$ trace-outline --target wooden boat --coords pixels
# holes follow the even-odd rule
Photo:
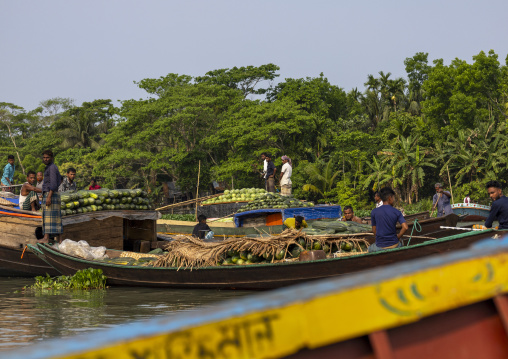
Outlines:
[[[492,230],[469,232],[439,239],[426,241],[422,243],[412,242],[410,246],[380,252],[355,255],[346,257],[304,262],[297,261],[280,263],[237,266],[219,266],[187,269],[129,266],[86,260],[61,253],[47,245],[28,246],[32,251],[64,275],[73,275],[76,271],[88,268],[100,268],[107,277],[109,285],[185,288],[244,289],[252,289],[261,290],[277,288],[314,280],[338,276],[390,264],[401,261],[414,259],[458,249],[464,248],[479,240],[492,237],[496,232]],[[117,257],[121,252],[108,251],[108,256]]]
[[[116,357],[173,358],[293,358],[371,358],[384,359],[391,358],[436,359],[461,358],[504,359],[508,357],[508,278],[507,273],[508,241],[504,239],[484,242],[463,250],[383,267],[341,278],[334,278],[253,295],[164,317],[158,316],[151,319],[118,325],[104,330],[34,344],[1,354],[4,359],[75,358],[87,359]]]
[[[490,212],[490,206],[487,206],[474,203],[464,204],[466,203],[459,203],[451,205],[453,213],[460,216],[462,221],[482,221],[486,220]]]
[[[132,249],[134,245],[140,246],[142,242],[153,242],[157,240],[156,225],[157,213],[153,211],[135,211],[106,211],[94,212],[63,217],[62,221],[64,230],[63,236],[76,241],[85,240],[92,246],[105,246],[109,248],[121,250],[126,249]],[[30,212],[31,215],[15,209],[10,209],[10,212],[3,211],[0,215],[0,276],[21,276],[56,275],[60,273],[45,262],[41,257],[35,256],[31,251],[23,251],[28,244],[36,244],[37,240],[42,238],[42,221],[40,214]],[[152,247],[148,244],[148,250]]]

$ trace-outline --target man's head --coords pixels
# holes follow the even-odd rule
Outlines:
[[[380,190],[380,195],[383,202],[383,203],[393,205],[393,204],[395,201],[395,193],[392,188],[388,187],[385,187]]]
[[[265,152],[261,153],[261,159],[264,160],[266,159],[267,155],[267,154],[268,153]]]
[[[14,164],[15,160],[13,155],[8,155],[8,163],[12,165]]]
[[[500,198],[503,194],[502,193],[502,185],[497,181],[490,181],[486,184],[486,188],[490,198],[494,201],[495,201]]]
[[[374,199],[377,204],[381,199],[380,193],[379,192],[375,192],[374,195]]]
[[[43,172],[37,172],[36,177],[37,182],[42,182],[43,180]]]
[[[201,214],[198,217],[198,222],[201,223],[206,223],[207,217],[205,215]]]
[[[35,181],[36,177],[36,173],[33,171],[28,171],[27,174],[27,182],[31,184],[33,184]]]
[[[68,180],[72,183],[76,175],[76,170],[73,168],[71,167],[67,169],[67,176]]]
[[[352,207],[350,206],[345,206],[344,209],[344,216],[347,221],[351,221],[354,216],[354,212]]]
[[[435,185],[435,189],[437,193],[439,193],[443,191],[443,185],[440,183],[436,183]]]
[[[271,154],[269,154],[267,153],[265,157],[265,160],[269,162],[271,161]]]
[[[51,164],[53,160],[53,152],[50,150],[45,150],[42,154],[42,159],[44,164],[47,165]]]
[[[91,185],[93,186],[97,185],[97,181],[96,178],[92,178],[91,181]]]
[[[304,220],[304,217],[302,216],[297,216],[293,217],[295,218],[295,228],[298,229],[301,227]]]

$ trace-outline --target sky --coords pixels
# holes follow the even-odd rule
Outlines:
[[[492,49],[499,55],[499,61],[504,65],[508,50],[508,0],[444,0],[412,1],[404,0],[364,1],[320,0],[306,1],[293,0],[247,1],[94,0],[80,1],[58,0],[0,0],[0,102],[10,102],[29,110],[36,108],[41,101],[56,97],[73,98],[76,104],[97,99],[111,99],[118,106],[118,100],[146,98],[146,94],[133,83],[146,78],[156,78],[172,73],[200,76],[215,69],[274,63],[280,67],[278,82],[286,78],[318,77],[322,71],[330,82],[348,91],[356,87],[362,91],[368,74],[377,75],[379,71],[391,72],[393,77],[405,77],[404,60],[418,52],[428,52],[430,61],[441,57],[447,65],[454,57],[471,62],[474,55]]]

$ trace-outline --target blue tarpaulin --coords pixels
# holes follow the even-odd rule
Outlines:
[[[276,209],[263,209],[247,211],[234,215],[235,227],[242,227],[244,219],[276,213],[281,213],[283,221],[288,218],[292,218],[295,216],[303,216],[307,220],[312,220],[326,218],[339,218],[342,214],[341,207],[340,205],[326,206],[304,207],[298,208]]]

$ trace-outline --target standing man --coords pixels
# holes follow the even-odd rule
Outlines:
[[[393,207],[395,200],[395,193],[392,188],[386,187],[380,190],[381,199],[383,200],[383,205],[372,210],[371,217],[372,230],[375,236],[375,243],[369,246],[368,252],[374,252],[401,247],[402,243],[400,239],[408,229],[408,226],[401,212]],[[402,227],[398,235],[396,229],[397,222],[399,222]]]
[[[358,217],[354,215],[354,212],[352,207],[350,206],[345,206],[344,209],[344,215],[341,221],[350,221],[362,224],[362,220]]]
[[[61,176],[57,167],[53,162],[53,153],[50,149],[43,152],[43,162],[46,166],[44,173],[44,180],[42,188],[43,194],[42,207],[43,205],[43,213],[42,217],[43,221],[43,230],[44,236],[40,243],[48,243],[50,235],[59,237],[63,233],[63,229],[61,215],[61,201],[58,191],[61,181]]]
[[[263,165],[262,178],[265,179],[267,170],[268,162],[266,159],[267,155],[267,153],[265,152],[263,152],[260,157],[263,162]],[[267,190],[266,185],[266,180],[265,183],[265,190]]]
[[[283,165],[281,171],[280,178],[279,178],[281,189],[281,195],[284,196],[289,196],[291,195],[292,185],[291,177],[292,173],[292,162],[290,158],[285,155],[281,157]]]
[[[69,191],[72,190],[76,191],[76,184],[74,181],[76,175],[76,171],[74,168],[70,167],[67,171],[67,175],[63,180],[58,189],[59,192]]]
[[[35,186],[36,179],[36,175],[34,171],[28,171],[27,176],[27,182],[25,182],[21,188],[20,192],[19,201],[19,205],[20,209],[30,211],[39,211],[40,207],[39,199],[37,193],[42,193],[42,190],[36,187]]]
[[[374,197],[375,202],[376,204],[376,208],[378,208],[382,206],[383,205],[383,201],[382,200],[379,192],[375,192]]]
[[[437,217],[445,216],[449,214],[453,213],[450,203],[450,199],[451,195],[449,191],[444,191],[442,183],[436,183],[435,186],[436,193],[433,197],[433,208],[434,210],[437,204]]]
[[[266,187],[267,192],[275,192],[275,176],[276,168],[271,159],[271,155],[267,154],[266,159],[267,163],[267,171],[265,175]]]
[[[14,161],[15,163],[14,156],[12,155],[8,155],[8,162],[4,168],[4,169],[1,181],[2,187],[3,185],[2,190],[8,192],[13,192],[13,188],[11,187],[14,183],[13,179],[15,168]]]
[[[43,176],[43,172],[37,172],[36,177],[36,187],[41,190],[39,194],[38,192],[39,201],[42,201],[42,194]]]
[[[492,201],[491,209],[488,217],[485,223],[485,227],[491,228],[493,221],[497,219],[499,223],[499,229],[508,229],[508,198],[504,196],[502,192],[502,188],[501,184],[497,181],[489,181],[486,185],[487,191]]]
[[[466,196],[463,201],[464,204],[471,204],[471,202],[470,193],[467,193]]]

